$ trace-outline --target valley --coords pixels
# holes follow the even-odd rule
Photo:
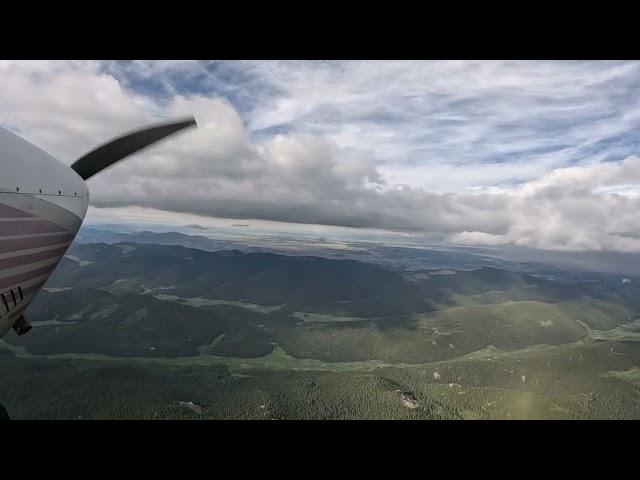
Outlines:
[[[0,398],[15,418],[194,418],[309,419],[390,418],[395,419],[570,418],[640,418],[640,339],[638,299],[629,281],[618,287],[613,281],[553,280],[536,274],[485,267],[468,270],[449,268],[406,270],[355,261],[228,250],[209,252],[172,244],[74,244],[28,312],[34,331],[23,337],[8,334],[0,344]]]

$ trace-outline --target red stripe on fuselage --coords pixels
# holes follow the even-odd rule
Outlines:
[[[65,246],[41,252],[15,256],[3,259],[0,259],[0,271],[18,266],[27,265],[40,261],[52,258],[57,256],[61,256],[66,251],[67,247]]]
[[[36,220],[32,221],[0,221],[0,236],[21,235],[32,234],[63,232],[66,230],[65,229],[53,223],[46,220]]]
[[[75,236],[71,234],[57,234],[43,237],[35,237],[23,239],[10,239],[0,240],[0,254],[23,250],[38,248],[64,243],[69,244]]]
[[[54,270],[58,263],[57,262],[52,264],[33,270],[4,278],[0,278],[0,288],[4,288],[22,283],[23,282],[30,280],[49,273]]]
[[[4,204],[0,204],[0,218],[13,218],[30,217],[34,217],[34,215]]]

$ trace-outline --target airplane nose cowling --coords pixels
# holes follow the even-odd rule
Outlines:
[[[0,193],[12,193],[11,197],[24,207],[34,206],[26,204],[18,199],[25,195],[30,195],[45,202],[55,205],[71,213],[81,221],[86,214],[89,198],[89,192],[83,179],[71,168],[39,148],[5,129],[0,127],[0,141],[3,171],[0,177]],[[72,221],[71,225],[60,225],[70,231],[77,231],[80,225]]]
[[[26,321],[20,322],[24,311],[55,269],[76,235],[86,214],[89,198],[88,190],[84,181],[75,171],[42,150],[10,132],[0,127],[0,151],[2,171],[0,178],[0,339],[14,324],[19,327],[16,333],[24,333],[30,329]]]
[[[197,125],[193,117],[152,126],[123,135],[104,144],[82,156],[69,167],[39,148],[0,126],[0,339],[13,325],[17,334],[23,334],[32,329],[23,316],[23,312],[40,290],[63,257],[78,231],[87,212],[89,195],[85,180],[125,158],[180,131]]]

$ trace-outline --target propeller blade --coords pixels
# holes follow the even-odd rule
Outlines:
[[[191,117],[183,120],[148,127],[122,136],[112,140],[100,146],[86,154],[74,162],[70,167],[74,170],[85,180],[126,157],[143,149],[157,142],[170,135],[188,127],[197,126],[195,119]]]

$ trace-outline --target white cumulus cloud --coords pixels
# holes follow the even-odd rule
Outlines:
[[[202,62],[142,62],[130,64],[90,62],[1,62],[0,67],[0,123],[68,163],[108,138],[158,119],[194,114],[200,127],[172,138],[90,179],[93,206],[108,208],[134,206],[204,216],[439,233],[451,243],[469,245],[518,245],[541,249],[640,252],[640,160],[633,144],[618,138],[640,122],[640,111],[632,80],[640,80],[640,70],[635,63],[549,63],[528,65],[517,62],[346,62],[243,62],[224,67],[226,76],[243,74],[246,95]]]

